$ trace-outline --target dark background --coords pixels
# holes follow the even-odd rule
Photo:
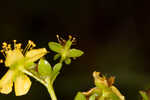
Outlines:
[[[0,3],[0,36],[1,44],[4,40],[10,42],[11,40],[16,39],[22,42],[30,39],[35,41],[38,45],[38,47],[47,47],[48,49],[47,43],[50,41],[57,41],[56,34],[65,35],[65,32],[73,34],[78,37],[78,41],[76,46],[73,46],[82,50],[86,53],[83,56],[72,62],[72,64],[68,66],[64,65],[61,73],[55,83],[55,89],[59,100],[72,100],[78,91],[86,91],[93,87],[94,87],[92,75],[93,70],[99,71],[109,76],[112,75],[116,76],[116,81],[115,85],[119,88],[122,94],[125,95],[127,100],[138,100],[138,91],[142,89],[148,88],[150,85],[150,78],[149,80],[150,72],[150,53],[149,55],[150,47],[150,23],[149,8],[150,0],[83,0],[2,0]],[[14,92],[8,95],[0,94],[0,100],[6,99],[21,100],[43,100],[50,100],[49,96],[45,88],[39,83],[33,79],[33,80],[31,89],[27,95],[19,97],[14,96]],[[6,70],[1,63],[0,71],[0,75],[2,76]],[[51,61],[52,65],[55,63]]]

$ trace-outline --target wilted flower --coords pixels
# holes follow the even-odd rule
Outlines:
[[[95,82],[96,87],[100,88],[100,89],[105,91],[105,95],[106,94],[108,94],[106,92],[111,92],[118,96],[120,99],[121,100],[125,100],[124,96],[123,96],[117,88],[113,85],[115,80],[115,78],[113,77],[107,78],[104,76],[101,77],[100,74],[100,72],[95,72],[97,71],[93,72],[93,75]]]
[[[19,96],[24,95],[29,91],[31,84],[31,82],[28,76],[23,73],[27,66],[36,61],[42,57],[47,53],[47,50],[45,48],[35,49],[32,48],[36,46],[32,41],[29,40],[27,45],[25,49],[23,50],[21,47],[21,43],[16,43],[16,40],[14,40],[14,47],[12,50],[11,44],[7,44],[5,41],[2,46],[3,49],[1,51],[5,58],[5,60],[4,62],[6,67],[9,67],[8,71],[6,73],[2,78],[0,81],[0,93],[7,94],[9,94],[12,90],[13,84],[14,82],[15,88],[15,92],[16,96]],[[3,60],[0,61],[3,62]]]

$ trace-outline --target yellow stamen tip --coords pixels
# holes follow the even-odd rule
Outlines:
[[[13,40],[14,43],[16,43],[16,40]]]
[[[30,40],[27,42],[30,44],[32,44],[32,41]]]
[[[5,42],[1,43],[5,46],[8,44]]]
[[[4,52],[4,50],[0,50],[0,52]]]
[[[72,37],[72,36],[70,35],[68,36],[71,41]]]
[[[3,61],[4,60],[0,59],[0,63],[3,63]]]
[[[56,37],[59,38],[59,35],[57,33]]]

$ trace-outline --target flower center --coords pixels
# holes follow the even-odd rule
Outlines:
[[[18,59],[23,57],[24,54],[25,56],[27,52],[32,49],[36,46],[35,43],[30,40],[29,40],[27,45],[24,50],[23,48],[22,50],[22,46],[21,48],[22,44],[20,43],[15,43],[18,41],[14,40],[13,41],[13,47],[14,45],[13,49],[11,44],[8,44],[5,42],[2,43],[2,50],[0,50],[0,51],[3,55],[5,58],[5,63],[7,66],[10,65],[10,64],[11,61],[11,64]],[[4,62],[1,58],[0,61],[0,63],[3,63]],[[7,62],[8,62],[10,63],[8,64]]]

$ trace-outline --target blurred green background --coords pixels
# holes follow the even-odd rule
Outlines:
[[[94,70],[99,71],[108,76],[113,75],[116,77],[116,81],[115,85],[119,88],[122,94],[125,95],[127,100],[138,100],[138,90],[144,89],[150,87],[150,62],[149,64],[150,58],[150,33],[150,26],[149,5],[150,1],[146,0],[80,0],[14,0],[4,0],[0,2],[0,37],[1,43],[5,40],[9,42],[15,38],[21,42],[26,42],[30,39],[36,42],[39,47],[48,47],[47,45],[49,41],[57,41],[56,34],[60,34],[60,35],[65,37],[66,33],[70,33],[76,36],[78,40],[77,44],[73,47],[83,50],[85,53],[83,56],[74,61],[73,61],[71,65],[64,65],[61,73],[55,83],[55,90],[59,100],[72,100],[78,91],[86,91],[94,86],[93,82],[92,73]],[[0,100],[32,100],[34,99],[39,100],[43,99],[46,100],[50,100],[49,96],[45,88],[39,83],[33,79],[33,80],[31,89],[27,95],[19,97],[14,96],[14,92],[8,95],[0,94]],[[0,74],[1,76],[6,72],[7,68],[5,68],[3,64],[0,64]],[[49,60],[52,64],[57,63]],[[48,59],[50,59],[51,54],[49,54]]]

